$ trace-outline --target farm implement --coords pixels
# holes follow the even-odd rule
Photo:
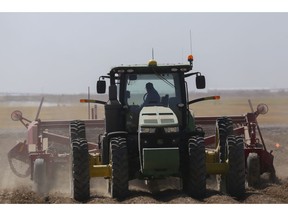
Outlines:
[[[8,160],[11,169],[16,176],[24,178],[30,176],[30,178],[33,182],[35,192],[42,195],[46,194],[53,186],[53,181],[55,177],[57,169],[61,166],[69,174],[71,174],[71,138],[75,129],[79,125],[77,121],[72,122],[68,121],[55,120],[41,121],[38,117],[44,99],[43,97],[35,120],[31,121],[24,117],[23,118],[22,112],[18,110],[14,111],[11,115],[12,120],[21,122],[27,129],[27,135],[25,141],[17,143],[8,153]],[[103,128],[103,120],[84,120],[86,127],[87,138],[93,140],[97,140],[97,129]],[[94,142],[87,142],[90,154],[95,154],[99,151],[98,144]],[[67,176],[63,175],[63,179]]]
[[[208,134],[204,137],[206,149],[206,162],[207,173],[211,174],[215,174],[219,173],[219,170],[224,170],[228,168],[223,163],[218,167],[213,163],[216,157],[220,161],[225,161],[222,156],[229,150],[224,147],[225,138],[232,134],[234,134],[243,137],[244,141],[245,169],[247,185],[252,187],[259,186],[260,182],[260,176],[265,173],[268,173],[271,181],[274,182],[276,179],[276,174],[273,162],[274,158],[272,151],[268,152],[258,123],[257,118],[260,114],[265,115],[268,111],[268,106],[265,104],[259,104],[255,112],[251,102],[249,99],[248,101],[251,111],[246,114],[222,117],[195,117],[196,126],[197,125],[203,130],[209,131],[209,128],[213,127],[216,122],[216,134]],[[218,145],[216,144],[218,139]]]

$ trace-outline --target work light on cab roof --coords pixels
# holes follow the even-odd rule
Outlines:
[[[157,61],[153,59],[148,62],[148,66],[151,67],[157,66]]]

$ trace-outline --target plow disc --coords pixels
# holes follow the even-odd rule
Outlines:
[[[29,160],[28,145],[27,147],[26,141],[22,142],[17,143],[17,145],[10,150],[8,154],[8,161],[11,169],[16,176],[24,178],[29,176],[31,172],[31,170]]]

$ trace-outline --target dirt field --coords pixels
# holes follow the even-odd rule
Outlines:
[[[106,189],[106,182],[100,179],[91,181],[91,199],[87,202],[90,204],[98,203],[99,204],[114,204],[118,203],[131,204],[161,203],[170,204],[201,204],[205,203],[214,204],[284,204],[288,204],[288,136],[287,132],[288,126],[288,96],[287,92],[274,93],[252,92],[243,92],[235,94],[224,92],[212,92],[215,94],[220,94],[222,98],[220,101],[213,101],[196,104],[192,107],[196,115],[238,115],[250,111],[247,101],[248,97],[251,99],[255,108],[258,103],[266,103],[269,107],[269,112],[264,116],[259,117],[260,126],[268,151],[272,150],[275,157],[274,164],[278,181],[275,183],[268,182],[268,178],[265,174],[261,176],[261,186],[255,189],[247,187],[246,195],[241,199],[235,199],[218,192],[215,186],[213,179],[208,179],[208,185],[207,196],[202,200],[195,200],[182,193],[179,189],[179,183],[178,179],[172,179],[160,182],[160,191],[154,194],[150,193],[145,184],[139,181],[133,181],[130,185],[130,196],[121,202],[111,198],[105,193]],[[0,158],[0,163],[2,170],[0,173],[0,203],[29,203],[33,204],[38,203],[78,203],[70,198],[69,183],[61,183],[45,197],[39,197],[32,191],[32,183],[29,178],[20,178],[14,175],[10,169],[7,158],[8,151],[15,145],[18,140],[24,140],[26,135],[24,126],[21,123],[10,120],[10,115],[13,110],[20,109],[26,118],[31,119],[35,118],[37,111],[37,103],[40,101],[39,96],[27,101],[16,101],[10,97],[8,101],[6,96],[0,96],[0,109],[1,113],[0,120],[0,143],[1,147]],[[86,105],[68,105],[61,95],[61,103],[52,104],[44,104],[40,116],[41,120],[54,119],[68,119],[87,118],[87,109]],[[101,107],[98,114],[103,115]],[[33,99],[35,103],[31,105]],[[78,101],[77,97],[74,101]]]

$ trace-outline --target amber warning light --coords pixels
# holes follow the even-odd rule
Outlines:
[[[188,57],[188,61],[191,62],[193,61],[193,55],[189,55]]]

